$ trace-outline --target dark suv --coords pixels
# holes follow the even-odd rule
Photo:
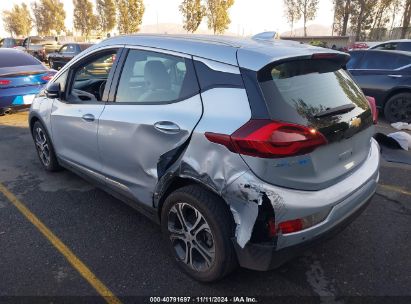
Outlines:
[[[367,50],[355,51],[350,52],[351,58],[347,64],[347,68],[366,95],[373,96],[376,100],[378,108],[384,111],[385,118],[390,122],[395,122],[400,121],[407,122],[411,122],[411,52],[395,51]]]

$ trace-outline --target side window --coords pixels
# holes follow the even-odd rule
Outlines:
[[[375,48],[373,49],[382,50],[396,50],[398,45],[397,43],[392,42],[390,43],[386,43],[382,44]]]
[[[363,59],[358,68],[361,69],[366,69],[377,70],[375,69],[389,70],[394,68],[394,58],[390,58],[392,54],[388,54],[384,52],[376,51],[374,52],[366,52],[364,55]]]
[[[357,52],[353,51],[355,52],[350,53],[350,59],[348,63],[347,64],[347,69],[354,69],[358,68],[358,66],[360,62],[362,57],[363,57],[363,53],[361,52]]]
[[[407,51],[411,51],[411,43],[409,42],[402,42],[404,43],[399,43],[397,48],[398,50]]]
[[[116,102],[130,102],[153,103],[170,102],[189,97],[195,94],[199,91],[194,69],[191,60],[181,57],[155,52],[139,50],[130,50],[124,65],[117,89]]]
[[[373,49],[380,50],[384,50],[386,46],[385,42],[384,44],[381,44],[373,48]]]
[[[66,52],[69,53],[74,53],[75,51],[75,46],[71,44],[67,46],[67,48]]]
[[[74,69],[71,70],[70,77],[70,90],[68,93],[68,101],[73,103],[92,102],[101,101],[103,96],[103,95],[111,69],[116,59],[117,49],[111,50],[92,55],[83,60],[79,63],[75,65]]]
[[[59,52],[62,53],[66,53],[67,51],[67,45],[65,45],[62,47],[61,48]]]

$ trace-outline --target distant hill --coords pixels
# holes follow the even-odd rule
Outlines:
[[[312,24],[307,26],[307,35],[310,36],[331,36],[331,27],[317,24]],[[291,31],[283,32],[280,36],[304,36],[304,28],[302,27],[294,29],[293,34],[291,35]]]

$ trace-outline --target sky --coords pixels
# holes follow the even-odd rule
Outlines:
[[[228,31],[234,34],[243,35],[249,35],[258,33],[264,31],[276,31],[280,33],[291,30],[284,16],[283,0],[235,0],[235,4],[230,9],[230,13],[231,23]],[[178,7],[182,0],[144,0],[146,9],[143,20],[143,25],[147,25],[159,23],[171,23],[182,24],[182,19]],[[332,0],[319,0],[319,8],[316,19],[307,24],[318,24],[331,27],[333,16]],[[73,28],[73,5],[72,0],[62,0],[66,10],[66,26],[69,30]],[[24,2],[29,5],[34,0],[0,0],[0,10],[9,9],[15,4],[19,4]],[[3,27],[2,20],[0,20],[0,36],[7,36]],[[303,23],[301,21],[295,25],[295,28],[302,27]],[[203,21],[200,27],[206,29],[206,22]]]

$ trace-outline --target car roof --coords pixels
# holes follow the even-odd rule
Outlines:
[[[349,51],[350,54],[355,53],[363,53],[367,52],[378,53],[386,53],[390,54],[397,55],[411,56],[411,52],[407,51],[397,50],[382,50],[369,49],[365,50],[355,50]]]
[[[269,40],[223,36],[195,35],[157,35],[138,34],[134,35],[123,35],[109,38],[88,49],[89,52],[99,48],[112,45],[126,45],[148,47],[178,52],[216,61],[253,70],[259,70],[271,62],[288,58],[311,55],[315,53],[332,53],[345,54],[340,52],[328,49],[301,44],[299,42],[286,40]]]
[[[387,43],[403,42],[411,42],[411,39],[397,39],[395,40],[391,40],[378,43],[376,46],[379,45]]]

